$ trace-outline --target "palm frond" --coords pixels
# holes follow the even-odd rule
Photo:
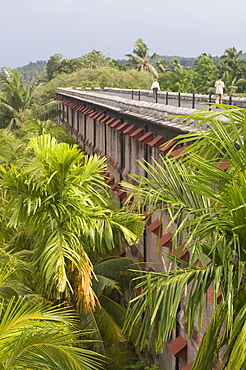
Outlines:
[[[176,317],[181,303],[187,325],[187,334],[191,335],[197,319],[198,331],[201,327],[208,289],[214,288],[214,314],[206,331],[193,367],[197,369],[207,369],[212,367],[212,363],[223,346],[228,346],[223,361],[225,368],[230,364],[231,368],[241,368],[245,358],[245,350],[236,365],[236,352],[241,349],[244,338],[244,301],[242,292],[244,289],[246,257],[245,248],[246,215],[245,211],[246,191],[245,165],[246,111],[237,107],[222,105],[223,111],[219,113],[203,110],[188,118],[198,121],[198,127],[208,124],[209,130],[177,137],[180,146],[190,144],[178,158],[172,158],[169,153],[158,161],[152,158],[151,163],[139,162],[146,172],[146,177],[134,176],[134,181],[138,185],[122,184],[137,201],[131,206],[140,212],[144,207],[152,209],[150,214],[167,210],[171,219],[166,229],[173,228],[173,248],[177,245],[190,251],[190,260],[185,269],[180,269],[174,263],[168,273],[144,273],[137,285],[136,297],[132,298],[125,326],[126,332],[131,332],[135,323],[140,323],[141,328],[136,342],[143,348],[147,342],[149,346],[154,340],[156,351],[163,351],[163,340],[168,338],[176,323]],[[220,294],[220,303],[217,302],[218,294]],[[175,258],[170,256],[171,261],[175,262]],[[204,267],[198,268],[198,262]]]
[[[35,369],[48,367],[53,369],[97,369],[101,367],[103,358],[91,351],[87,350],[82,347],[83,341],[78,337],[83,333],[72,331],[69,327],[69,323],[74,325],[76,322],[75,317],[72,311],[56,308],[50,308],[42,302],[40,303],[36,300],[32,300],[25,298],[19,298],[18,300],[12,299],[9,303],[5,310],[3,310],[3,301],[1,305],[0,342],[1,363],[8,369],[15,367],[23,369],[27,366]]]

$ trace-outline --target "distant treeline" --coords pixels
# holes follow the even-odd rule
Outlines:
[[[195,57],[185,57],[174,55],[175,56],[161,55],[160,56],[153,58],[152,61],[154,64],[158,59],[162,59],[168,62],[170,62],[175,59],[178,59],[179,62],[182,67],[187,68],[193,68],[195,62],[197,58]],[[219,63],[220,57],[216,56],[212,56],[212,59],[215,65],[216,65]],[[124,65],[127,61],[126,59],[117,59],[117,60],[120,64]],[[246,59],[246,52],[245,54],[245,61]]]
[[[24,83],[29,86],[34,84],[44,79],[44,75],[46,74],[46,69],[47,61],[37,61],[35,62],[30,62],[29,64],[22,67],[17,68]]]
[[[134,48],[131,54],[126,54],[127,59],[114,59],[104,56],[102,52],[93,49],[91,52],[76,58],[66,59],[60,54],[53,54],[48,61],[43,61],[31,62],[25,66],[17,68],[25,86],[36,86],[41,84],[39,83],[47,84],[54,80],[62,79],[63,86],[77,85],[83,88],[86,86],[91,87],[98,86],[102,87],[141,88],[150,88],[150,81],[157,77],[162,91],[172,91],[188,93],[214,93],[214,82],[220,74],[226,85],[225,93],[229,95],[237,93],[246,94],[246,54],[241,51],[237,51],[234,46],[225,50],[223,56],[212,56],[206,53],[203,53],[197,57],[190,57],[159,55],[155,53],[151,55],[148,54],[149,49],[142,39],[138,39],[134,44]],[[149,73],[148,78],[142,74],[128,73],[132,70]],[[89,72],[93,70],[93,75]]]
[[[25,85],[31,85],[43,81],[46,74],[46,68],[48,61],[40,60],[42,61],[31,62],[27,65],[17,68]],[[185,68],[193,68],[195,62],[197,58],[193,57],[189,57],[175,56],[162,55],[153,59],[152,62],[155,63],[158,59],[162,59],[166,61],[170,62],[174,59],[178,59],[181,66]],[[128,61],[125,59],[116,59],[117,63],[123,65]],[[219,56],[213,56],[212,59],[216,66],[219,62]],[[242,54],[242,59],[246,60],[246,53]]]

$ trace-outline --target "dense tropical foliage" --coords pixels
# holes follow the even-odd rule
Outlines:
[[[101,355],[109,355],[109,348],[123,342],[127,345],[127,337],[122,331],[126,309],[120,304],[123,296],[130,289],[124,282],[130,282],[132,275],[128,270],[129,266],[136,266],[136,260],[130,259],[109,260],[103,264],[110,264],[110,277],[103,272],[102,264],[104,259],[123,251],[126,245],[137,242],[143,226],[141,217],[127,210],[118,209],[112,200],[105,182],[106,163],[104,158],[85,156],[82,151],[68,134],[66,128],[58,125],[50,120],[44,121],[37,119],[38,94],[36,90],[24,86],[20,80],[18,71],[10,71],[2,76],[1,107],[1,119],[6,128],[0,130],[0,187],[1,191],[0,284],[0,368],[7,369],[37,368],[54,369],[95,369],[107,367],[112,360]],[[123,361],[114,352],[114,367]],[[87,319],[95,316],[95,321]]]
[[[214,309],[211,322],[204,334],[193,368],[201,370],[210,369],[214,361],[220,361],[225,369],[242,370],[245,363],[245,248],[244,244],[245,214],[245,156],[246,114],[244,110],[224,106],[223,119],[214,113],[205,112],[191,118],[210,125],[209,132],[179,138],[179,143],[191,141],[185,156],[175,159],[164,157],[161,165],[142,163],[148,177],[134,180],[140,184],[135,187],[124,184],[134,195],[135,203],[129,208],[120,209],[114,204],[104,180],[106,171],[105,159],[95,156],[87,157],[68,135],[66,129],[49,120],[55,113],[53,99],[57,87],[116,87],[148,90],[157,72],[162,90],[198,93],[212,93],[214,82],[220,73],[223,77],[228,95],[246,92],[245,76],[246,64],[242,53],[233,48],[226,49],[224,55],[216,59],[204,53],[194,60],[194,64],[188,68],[176,57],[164,60],[156,54],[148,55],[149,47],[138,38],[128,61],[120,62],[103,56],[101,52],[95,50],[79,58],[65,59],[59,53],[51,56],[44,75],[40,75],[41,62],[35,79],[25,78],[25,84],[20,77],[21,71],[5,70],[0,76],[0,186],[1,194],[0,279],[0,368],[5,369],[57,369],[96,369],[101,367],[119,369],[123,366],[122,352],[128,349],[128,342],[134,343],[141,350],[149,343],[155,343],[156,352],[161,352],[164,340],[168,338],[176,323],[177,314],[186,326],[188,335],[201,328],[208,290],[212,287],[214,291]],[[164,273],[138,272],[144,268],[135,259],[119,256],[126,246],[139,241],[144,225],[139,210],[150,205],[153,213],[168,210],[171,220],[169,225],[174,231],[173,248],[180,246],[180,252],[189,250],[191,261],[187,264],[169,254],[172,268]],[[127,314],[126,304],[132,293],[133,297]],[[220,168],[220,164],[231,164],[225,171]],[[137,368],[144,369],[142,361]]]
[[[29,368],[36,369],[98,369],[104,366],[105,360],[102,356],[86,348],[88,341],[82,338],[90,332],[82,331],[74,309],[61,306],[55,306],[36,293],[33,288],[32,281],[34,274],[34,266],[26,249],[28,241],[21,232],[17,234],[7,223],[3,214],[5,201],[1,200],[1,209],[2,213],[1,222],[0,274],[0,369],[25,369]],[[18,237],[20,246],[18,253],[11,249],[16,239],[16,246]]]
[[[0,303],[0,368],[3,369],[74,369],[97,369],[101,368],[106,359],[92,351],[85,348],[86,341],[82,338],[87,334],[79,329],[79,322],[74,311],[71,309],[60,307],[53,307],[47,302],[37,295],[32,294],[31,290],[21,284],[21,275],[27,272],[27,264],[10,254],[5,253],[1,249],[0,264],[0,290],[1,294]]]
[[[103,175],[105,171],[105,160],[95,157],[86,158],[76,146],[71,147],[64,143],[57,143],[55,139],[48,135],[43,135],[38,138],[30,140],[30,144],[25,153],[28,159],[21,165],[17,167],[13,165],[7,169],[1,168],[2,186],[7,213],[9,226],[15,228],[18,234],[18,225],[21,224],[21,231],[28,233],[30,248],[33,252],[33,262],[36,267],[35,288],[44,296],[49,299],[58,299],[72,296],[77,305],[87,308],[94,307],[95,303],[94,296],[91,286],[91,280],[92,266],[87,253],[88,249],[100,250],[102,248],[109,250],[121,247],[123,237],[130,243],[134,242],[141,226],[141,222],[137,220],[137,216],[110,209],[109,201]]]
[[[187,334],[192,337],[196,331],[201,332],[204,312],[208,305],[207,298],[208,291],[213,289],[214,300],[211,320],[205,331],[194,363],[192,369],[196,370],[211,369],[216,361],[221,363],[221,369],[245,370],[246,357],[245,348],[246,299],[245,280],[246,254],[245,241],[246,157],[245,143],[246,139],[246,110],[237,108],[224,106],[224,110],[220,115],[204,111],[192,117],[199,121],[208,123],[210,129],[207,133],[202,132],[179,137],[181,143],[191,143],[179,157],[174,158],[167,155],[161,158],[161,163],[141,163],[148,175],[146,178],[133,177],[139,186],[124,184],[134,196],[137,208],[150,207],[153,213],[162,211],[170,214],[170,222],[167,228],[173,230],[173,250],[178,249],[176,257],[170,253],[166,255],[172,263],[163,273],[147,272],[138,277],[138,295],[132,299],[126,328],[130,333],[137,321],[142,325],[136,342],[143,348],[154,341],[157,353],[163,351],[163,340],[168,339],[176,324],[178,315],[181,324],[187,328]],[[189,251],[190,259],[187,263],[177,257],[184,251]],[[221,122],[221,115],[225,118]]]
[[[24,86],[18,70],[12,71],[10,70],[0,75],[0,82],[1,86],[0,95],[0,127],[3,128],[8,127],[14,130],[23,127],[27,121],[34,119],[43,118],[47,114],[52,112],[52,108],[56,104],[52,101],[42,100],[37,88]]]

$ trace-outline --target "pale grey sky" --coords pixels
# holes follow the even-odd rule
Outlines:
[[[104,55],[117,59],[123,59],[126,53],[132,53],[134,42],[140,37],[148,45],[150,54],[154,52],[160,55],[176,55],[190,57],[196,57],[204,52],[214,55],[222,55],[225,49],[234,46],[239,50],[246,52],[246,30],[245,26],[246,12],[246,0],[97,0],[0,0],[0,43],[1,47],[0,60],[0,67],[16,68],[38,60],[48,60],[51,55],[58,53],[62,54],[64,58],[78,57],[87,53],[94,49],[102,51]]]

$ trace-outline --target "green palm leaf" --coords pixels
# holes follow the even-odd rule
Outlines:
[[[143,349],[147,341],[149,345],[154,339],[156,351],[163,351],[163,340],[168,338],[176,323],[176,317],[181,304],[188,327],[187,332],[190,336],[194,327],[200,329],[202,324],[207,292],[210,287],[214,287],[214,312],[198,352],[193,368],[201,370],[210,368],[223,346],[227,346],[223,361],[225,368],[234,368],[241,369],[245,360],[245,350],[242,346],[245,338],[245,319],[244,315],[245,293],[245,275],[246,255],[245,250],[246,212],[246,178],[245,165],[246,111],[240,108],[223,106],[224,110],[218,114],[204,110],[191,117],[199,122],[198,126],[205,124],[209,125],[209,131],[178,136],[179,144],[192,142],[180,158],[173,158],[168,154],[157,161],[153,159],[151,164],[145,162],[141,164],[147,174],[145,178],[133,177],[139,186],[123,184],[136,199],[136,208],[140,211],[143,206],[150,207],[152,213],[168,210],[170,221],[166,229],[174,228],[173,246],[182,244],[181,249],[190,249],[190,261],[185,269],[172,269],[167,273],[145,273],[138,284],[138,295],[132,299],[125,327],[128,333],[133,330],[133,324],[140,322],[141,327],[137,342]],[[238,351],[242,351],[237,366],[236,359]],[[220,169],[220,164],[227,164],[226,170]],[[217,302],[218,293],[222,302]],[[197,267],[198,262],[202,264],[202,268]]]
[[[43,303],[25,298],[19,298],[18,300],[12,299],[5,308],[2,301],[0,314],[1,318],[0,329],[0,358],[1,368],[8,369],[18,368],[23,370],[27,366],[35,369],[39,368],[64,369],[97,369],[101,367],[102,362],[102,358],[91,351],[81,348],[83,342],[78,336],[82,334],[73,330],[73,333],[69,327],[69,323],[75,328],[76,319],[72,311],[56,308],[50,308]]]
[[[116,210],[112,209],[108,192],[108,188],[104,181],[105,159],[95,157],[86,158],[76,145],[70,146],[65,143],[59,143],[49,135],[44,135],[30,140],[29,151],[31,155],[29,160],[19,168],[13,165],[9,168],[1,167],[1,181],[5,196],[6,204],[5,208],[9,227],[16,228],[21,224],[33,238],[34,243],[31,247],[33,251],[33,261],[37,269],[37,278],[42,280],[42,285],[36,281],[36,283],[49,298],[57,299],[64,295],[77,294],[78,305],[82,303],[88,307],[95,304],[93,291],[91,287],[91,280],[92,266],[87,253],[93,249],[101,251],[110,250],[116,246],[119,250],[125,242],[132,244],[139,239],[143,226],[140,216],[128,210]],[[78,271],[74,276],[74,270]]]

